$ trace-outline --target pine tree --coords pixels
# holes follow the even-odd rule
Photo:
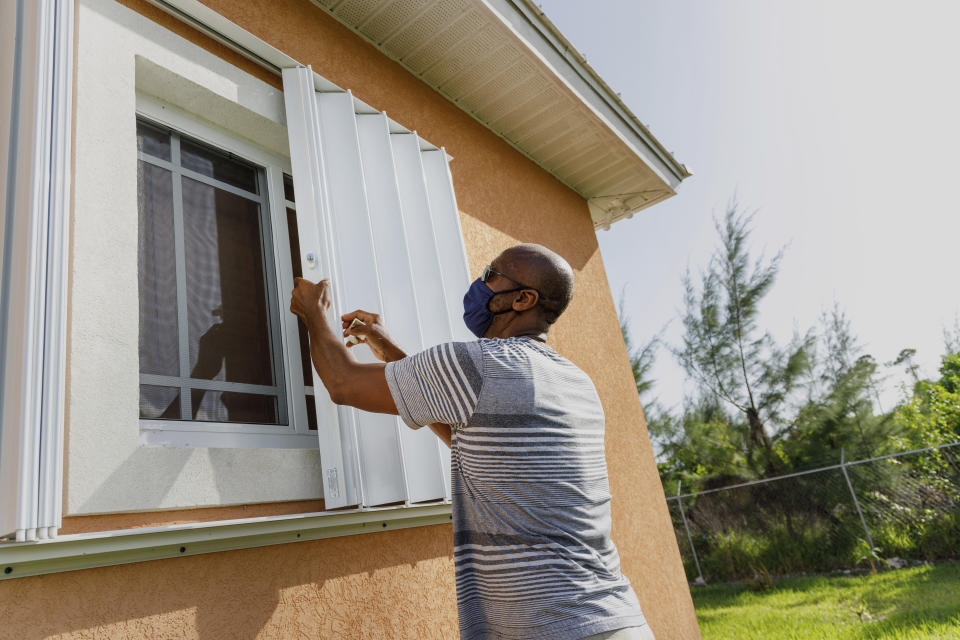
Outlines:
[[[815,348],[808,349],[808,360],[813,377],[808,399],[798,410],[788,429],[782,448],[793,469],[801,469],[834,463],[839,459],[841,448],[846,448],[847,457],[887,454],[895,426],[889,416],[877,410],[876,378],[878,365],[873,357],[865,353],[854,334],[849,320],[838,304],[830,311],[822,314]]]
[[[647,407],[646,397],[652,390],[656,381],[650,377],[656,358],[656,353],[660,345],[662,330],[643,344],[638,346],[634,345],[629,326],[630,319],[626,312],[625,305],[625,288],[621,293],[618,305],[618,317],[621,331],[628,355],[637,391],[643,405]],[[650,401],[655,404],[655,399]]]
[[[684,333],[682,344],[673,351],[686,372],[698,385],[745,416],[748,427],[748,461],[756,472],[775,473],[778,466],[768,428],[780,423],[789,398],[805,370],[811,337],[796,338],[784,348],[779,347],[772,337],[761,329],[759,322],[759,304],[770,291],[775,281],[783,254],[782,250],[768,261],[751,258],[748,246],[753,216],[741,213],[736,202],[731,202],[723,218],[715,222],[720,244],[703,274],[697,287],[689,270],[685,277]]]

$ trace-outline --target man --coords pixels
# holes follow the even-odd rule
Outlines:
[[[413,429],[428,425],[451,447],[454,548],[461,638],[580,640],[584,638],[652,639],[637,599],[627,579],[620,572],[619,556],[610,539],[610,495],[603,448],[604,418],[598,395],[589,377],[546,344],[547,331],[572,300],[574,272],[562,257],[540,245],[520,244],[501,253],[472,284],[464,298],[464,321],[479,341],[441,344],[409,357],[390,339],[378,316],[360,310],[343,315],[343,336],[361,336],[383,364],[358,364],[324,320],[323,312],[330,304],[329,281],[314,284],[298,278],[290,307],[308,326],[313,363],[334,402],[369,411],[397,414]],[[367,325],[350,329],[354,317]]]

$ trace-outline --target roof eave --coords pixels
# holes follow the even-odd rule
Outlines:
[[[507,143],[588,201],[595,228],[608,228],[610,224],[674,195],[681,181],[691,174],[628,108],[532,0],[463,0],[470,8],[452,16],[439,17],[432,30],[417,46],[407,37],[402,45],[394,39],[441,4],[441,0],[430,0],[418,10],[397,8],[396,2],[385,2],[363,11],[346,0],[311,0],[313,3],[416,76]],[[557,140],[570,140],[575,131],[596,131],[584,145],[566,143],[562,156],[546,151],[541,131],[533,135],[540,146],[517,134],[517,123],[541,114],[542,107],[516,84],[507,84],[520,101],[507,118],[501,109],[498,115],[483,112],[496,98],[476,103],[470,93],[492,85],[448,86],[449,73],[433,75],[435,68],[453,69],[453,79],[464,72],[463,62],[456,60],[457,47],[467,40],[441,46],[434,38],[470,12],[481,14],[478,25],[487,19],[499,27],[488,31],[485,26],[474,26],[473,34],[501,33],[499,47],[486,42],[487,52],[515,46],[538,71],[526,79],[542,73],[558,94],[557,111],[582,120],[574,125],[564,116],[566,128],[557,131]],[[505,77],[508,67],[496,68],[490,55],[478,60],[477,65],[493,64],[481,81]],[[377,17],[393,10],[398,21],[389,31],[375,26]],[[442,47],[425,67],[422,53],[432,44]],[[598,174],[597,166],[611,168],[610,175]],[[522,111],[529,105],[532,113]]]
[[[667,184],[673,189],[693,174],[667,150],[612,89],[588,63],[585,57],[572,45],[539,7],[531,0],[482,0],[488,7],[499,14],[518,36],[526,42],[561,79],[616,132],[643,157],[642,151],[646,151],[654,159]],[[524,31],[524,25],[533,30],[539,38],[531,38]],[[573,76],[565,72],[564,66]],[[579,79],[579,83],[570,80]]]

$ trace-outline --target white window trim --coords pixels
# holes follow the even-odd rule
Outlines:
[[[228,448],[300,448],[317,449],[319,432],[308,430],[305,403],[300,399],[309,393],[304,384],[299,348],[298,319],[288,311],[285,294],[292,286],[291,258],[285,210],[287,205],[284,195],[283,174],[292,175],[289,159],[266,150],[253,143],[157,98],[138,92],[136,98],[137,115],[263,167],[266,174],[269,203],[268,210],[262,213],[268,216],[272,235],[274,280],[277,284],[277,308],[271,310],[279,321],[283,381],[281,385],[286,396],[289,425],[269,425],[172,420],[140,419],[141,443],[153,446]]]

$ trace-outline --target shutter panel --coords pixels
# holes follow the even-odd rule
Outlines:
[[[391,144],[395,162],[405,223],[407,228],[407,239],[410,245],[411,264],[421,318],[421,325],[425,348],[451,339],[453,334],[448,311],[439,258],[439,251],[427,195],[418,136],[414,132],[400,131],[391,135]]]
[[[365,181],[377,255],[376,260],[381,267],[380,271],[384,321],[396,340],[411,354],[423,349],[418,299],[415,291],[403,211],[392,153],[388,119],[384,114],[357,115],[364,170]],[[391,416],[396,428],[402,453],[407,500],[413,503],[445,497],[443,469],[437,444],[445,447],[429,429],[411,430],[398,419]]]
[[[328,92],[317,94],[321,123],[320,140],[326,162],[325,171],[334,240],[334,258],[338,263],[341,296],[337,315],[356,309],[362,309],[377,313],[384,313],[380,298],[380,287],[376,257],[367,202],[352,94]],[[359,489],[358,503],[364,506],[405,500],[397,431],[390,416],[345,409],[353,414],[352,426],[353,454],[350,461],[356,465],[352,471]],[[376,362],[367,348],[354,349],[354,355],[360,362]],[[340,326],[338,318],[334,323],[334,331]]]
[[[297,196],[297,219],[302,271],[304,277],[316,281],[324,277],[332,278],[334,299],[339,296],[339,283],[332,254],[333,248],[331,226],[323,183],[323,156],[319,145],[307,143],[320,137],[319,113],[311,73],[300,69],[283,70],[286,115],[290,148],[292,173]],[[344,461],[345,442],[342,442],[340,425],[349,419],[348,412],[334,405],[314,370],[313,376],[325,506],[329,509],[355,503],[347,493],[347,479]],[[336,312],[332,308],[328,313],[328,323],[336,320]]]
[[[476,339],[463,322],[462,299],[471,282],[459,216],[446,152],[442,149],[422,152],[428,194],[438,245],[439,257],[452,333],[451,339],[459,341],[471,341]],[[444,446],[446,455],[442,459],[444,478],[448,484],[451,476],[449,450]],[[445,492],[449,500],[450,491],[448,486]]]
[[[430,209],[437,239],[438,253],[452,332],[453,340],[470,341],[475,339],[464,323],[462,317],[462,299],[471,282],[463,241],[461,226],[446,154],[442,149],[422,152],[424,170]]]
[[[409,354],[452,339],[472,339],[461,324],[461,300],[468,284],[467,267],[446,154],[352,97],[349,92],[330,89],[328,82],[317,92],[314,74],[307,68],[283,70],[293,176],[298,196],[297,216],[301,241],[301,256],[320,255],[311,265],[305,257],[304,275],[314,281],[330,276],[334,283],[334,309],[327,321],[339,328],[339,315],[360,308],[380,314],[394,336]],[[339,425],[328,414],[319,431],[325,495],[328,507],[356,504],[365,506],[449,499],[449,451],[429,429],[410,430],[397,417],[339,407]],[[375,360],[362,345],[351,350],[360,362]],[[345,482],[341,487],[327,483],[332,473]],[[329,398],[318,394],[318,416],[321,402],[329,404]],[[306,189],[312,193],[307,201],[300,196]],[[322,387],[314,372],[316,386]]]

